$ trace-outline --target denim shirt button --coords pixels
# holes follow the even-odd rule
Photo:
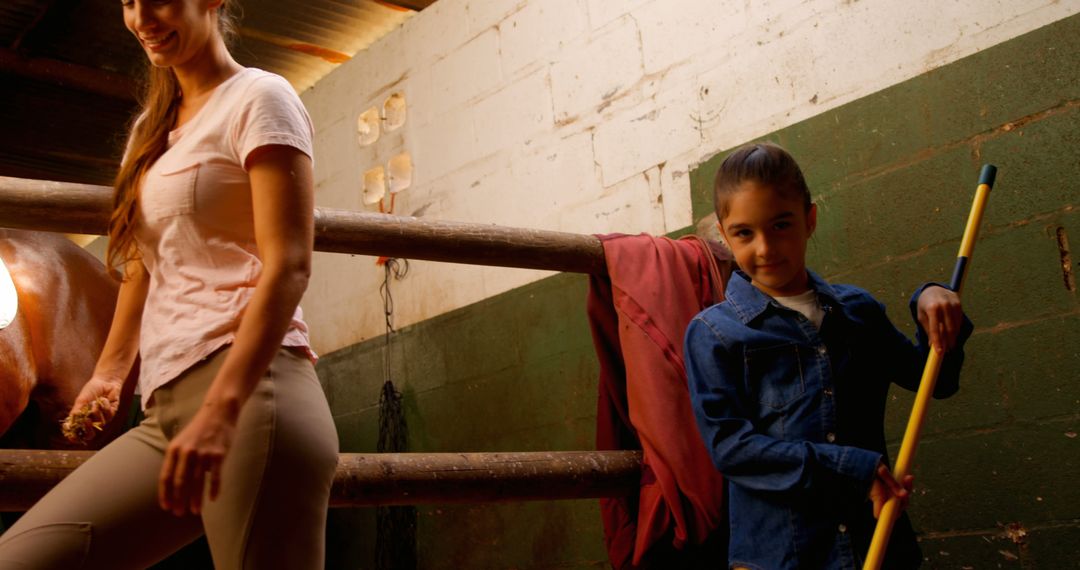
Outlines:
[[[846,525],[841,523],[840,525],[839,523],[838,529],[840,533],[846,533],[847,531],[847,527]]]
[[[818,349],[819,354],[823,356],[827,354],[827,350],[826,346],[822,345]]]
[[[830,432],[826,434],[826,438],[827,442],[831,443],[835,442],[836,438],[836,437],[835,433],[831,432]]]
[[[824,388],[823,391],[824,395],[829,396],[833,396],[833,390],[830,388]]]

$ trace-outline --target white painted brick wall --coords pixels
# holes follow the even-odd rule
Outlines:
[[[648,171],[635,175],[607,188],[600,196],[576,203],[573,207],[565,210],[560,219],[563,231],[574,231],[574,228],[586,227],[607,228],[603,233],[616,232],[634,234],[645,232],[657,235],[664,234],[663,204],[659,201],[660,191],[658,168],[653,168]]]
[[[858,0],[439,0],[302,94],[316,127],[316,202],[321,206],[360,209],[361,173],[405,150],[413,154],[413,187],[399,194],[395,214],[587,233],[665,233],[691,226],[689,171],[713,154],[874,92],[1078,12],[1080,3],[1049,0]],[[382,309],[378,289],[384,274],[374,257],[316,254],[311,284],[303,303],[316,349],[323,354],[383,333]],[[397,326],[406,326],[550,275],[546,272],[414,261],[408,278],[393,284]],[[408,117],[404,128],[366,148],[356,143],[357,114],[399,90],[407,95]]]
[[[651,99],[632,110],[597,126],[595,134],[595,159],[601,170],[602,185],[608,186],[664,162],[668,157],[686,152],[699,145],[702,140],[696,119],[698,112],[696,93],[687,91],[666,94],[658,100]]]
[[[400,30],[396,32],[403,44],[404,59],[391,59],[375,62],[379,67],[400,71],[415,70],[430,66],[439,67],[435,62],[451,54],[477,34],[470,24],[469,3],[454,0],[436,2],[432,4],[421,14],[407,20]]]
[[[587,0],[587,4],[589,19],[592,29],[602,28],[617,18],[631,13],[639,8],[643,5],[655,1],[663,2],[663,0]]]
[[[539,134],[550,132],[553,127],[553,107],[548,68],[541,68],[531,74],[473,105],[469,114],[473,117],[477,140],[476,155],[483,156],[521,144]]]
[[[368,99],[372,95],[401,80],[410,70],[420,68],[411,64],[407,49],[413,42],[403,33],[413,23],[424,19],[413,17],[398,30],[386,36],[342,65],[334,74],[341,74],[353,77],[342,81],[341,85],[331,93],[326,93],[326,104],[336,105],[347,104],[351,101]],[[318,92],[318,83],[313,90]]]
[[[472,117],[467,113],[449,112],[436,117],[432,122],[416,127],[408,126],[409,130],[406,136],[414,137],[411,142],[414,153],[414,168],[418,183],[430,181],[446,174],[475,158],[472,152],[477,142]]]
[[[499,26],[501,42],[501,54],[504,72],[511,74],[530,64],[542,63],[557,49],[584,33],[588,26],[588,17],[582,5],[583,0],[547,0],[543,2],[532,2],[524,6],[521,10],[504,20]]]
[[[469,21],[470,29],[474,34],[491,27],[498,26],[503,20],[524,7],[530,4],[529,0],[471,0],[465,4]]]
[[[596,172],[591,133],[586,132],[569,136],[565,139],[539,141],[535,148],[529,148],[513,157],[511,167],[512,177],[509,190],[514,205],[507,205],[507,216],[499,215],[497,219],[505,219],[504,224],[544,229],[553,229],[583,233],[596,233],[587,225],[567,227],[562,220],[578,209],[577,205],[590,202],[602,192]]]
[[[564,123],[584,113],[592,111],[602,104],[625,93],[634,86],[643,75],[641,63],[640,41],[637,26],[632,18],[624,17],[600,30],[597,35],[584,42],[575,42],[566,46],[562,57],[552,65],[551,73],[556,121]]]
[[[483,94],[493,90],[502,84],[502,74],[499,56],[499,32],[494,29],[489,29],[450,54],[432,68],[432,91],[436,114],[456,109]]]
[[[683,154],[671,157],[664,163],[657,167],[660,183],[665,229],[685,228],[693,224],[690,185],[690,170],[703,158],[697,148]]]
[[[443,113],[436,110],[438,106],[435,96],[435,90],[433,86],[433,72],[431,67],[411,71],[399,84],[394,86],[394,90],[403,90],[406,96],[407,112],[406,125],[411,126],[424,125],[432,121]]]

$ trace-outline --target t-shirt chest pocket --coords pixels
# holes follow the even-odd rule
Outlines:
[[[757,399],[760,404],[776,409],[783,408],[803,395],[806,391],[802,365],[797,344],[792,343],[761,348],[747,349],[745,353],[746,378],[751,392],[757,395]]]
[[[142,197],[144,211],[148,219],[157,220],[180,215],[192,214],[195,210],[195,192],[200,166],[199,162],[183,164],[169,164],[148,174]]]

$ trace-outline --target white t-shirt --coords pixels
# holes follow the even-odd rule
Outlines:
[[[262,268],[255,241],[251,186],[243,165],[253,149],[270,144],[292,146],[311,156],[313,129],[309,116],[292,87],[282,77],[254,68],[245,68],[217,86],[199,112],[181,127],[169,133],[169,148],[146,173],[141,186],[134,236],[150,280],[140,333],[141,370],[139,384],[144,409],[153,391],[234,339],[243,312],[252,296]],[[309,348],[308,330],[298,306],[281,345]]]
[[[825,314],[815,291],[810,290],[795,296],[787,297],[773,297],[777,302],[790,309],[797,311],[802,314],[815,325],[815,327],[820,328]]]

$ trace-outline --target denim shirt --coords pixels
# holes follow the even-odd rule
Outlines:
[[[826,314],[820,329],[798,312],[784,307],[752,285],[746,275],[736,270],[726,289],[726,300],[703,311],[689,325],[685,340],[685,358],[691,399],[699,430],[714,463],[727,479],[730,522],[729,565],[768,570],[861,567],[875,524],[868,495],[878,461],[887,460],[883,422],[889,383],[916,391],[930,346],[920,326],[916,346],[889,322],[884,306],[864,290],[853,286],[829,284],[812,272],[807,273]],[[886,568],[917,568],[922,558],[905,514],[897,522],[886,557]],[[947,397],[957,391],[963,343],[974,328],[965,316],[957,348],[945,355],[933,397]],[[910,305],[914,319],[917,299],[927,284],[914,293]]]

